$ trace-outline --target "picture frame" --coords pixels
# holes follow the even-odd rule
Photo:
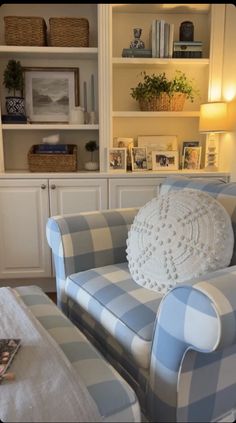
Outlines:
[[[196,170],[200,169],[201,153],[202,146],[194,147],[189,146],[184,148],[183,163],[183,169],[187,169]]]
[[[168,151],[170,150],[165,151],[159,150],[161,151],[153,151],[152,154],[152,166],[153,170],[158,170],[167,171],[178,170],[179,166],[179,154],[177,150],[175,151]]]
[[[176,135],[140,135],[142,136],[138,136],[138,146],[141,147],[146,147],[147,149],[147,158],[148,170],[152,170],[152,152],[155,151],[161,151],[161,150],[165,151],[170,150],[170,151],[174,150],[174,151],[178,149],[178,139]]]
[[[124,148],[126,148],[127,152],[127,170],[131,171],[132,169],[131,150],[132,147],[134,147],[134,138],[120,137],[114,137],[113,140],[113,147]]]
[[[132,167],[132,171],[146,171],[148,170],[147,163],[147,149],[144,147],[135,147],[131,148],[131,157]]]
[[[79,68],[49,67],[23,67],[24,79],[24,91],[25,105],[27,117],[31,123],[68,123],[70,109],[79,105]]]
[[[181,168],[183,168],[184,154],[184,148],[187,147],[199,147],[200,145],[200,141],[196,141],[195,140],[191,141],[183,141],[182,145],[182,149],[181,164]]]
[[[116,147],[118,148],[110,148],[109,151],[109,161],[108,159],[109,165],[109,171],[112,172],[126,172],[126,168],[127,164],[126,162],[127,158],[127,152],[126,148],[120,148]]]

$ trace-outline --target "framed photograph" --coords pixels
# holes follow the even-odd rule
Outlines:
[[[175,135],[154,135],[148,136],[144,135],[142,136],[138,136],[138,146],[141,147],[146,147],[147,151],[147,162],[148,170],[152,170],[152,152],[155,151],[168,151],[177,150],[178,148],[177,143],[177,136]]]
[[[183,169],[184,152],[184,148],[187,147],[198,147],[200,146],[200,142],[198,141],[183,141],[182,148],[182,156],[181,158],[182,162],[181,164]]]
[[[110,148],[109,151],[109,171],[119,172],[123,172],[126,171],[126,148]]]
[[[132,172],[133,171],[146,171],[148,170],[147,165],[147,151],[145,147],[133,147],[131,150]]]
[[[124,148],[126,148],[127,152],[127,170],[132,170],[131,150],[132,147],[134,147],[134,139],[132,138],[118,137],[114,137],[113,142],[113,147]]]
[[[183,169],[200,169],[201,151],[201,147],[186,147],[184,148],[183,163]]]
[[[153,151],[152,154],[152,166],[153,170],[178,170],[178,164],[179,156],[178,151],[164,151],[160,150],[162,151]]]
[[[38,123],[57,123],[55,122],[66,123],[69,121],[69,112],[71,108],[79,105],[79,68],[64,68],[38,67],[36,68],[28,67],[23,68],[24,74],[24,93],[26,112],[27,116],[31,122]]]

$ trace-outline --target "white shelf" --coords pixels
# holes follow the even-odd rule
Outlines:
[[[114,67],[133,66],[137,67],[138,66],[152,66],[156,65],[160,66],[171,65],[189,65],[200,66],[205,65],[203,66],[209,65],[209,59],[207,58],[195,58],[197,59],[191,58],[193,59],[185,58],[181,59],[175,58],[129,58],[113,57],[112,62]]]
[[[96,130],[100,129],[98,124],[94,125],[87,124],[82,125],[63,124],[59,124],[56,123],[52,124],[3,124],[2,127],[3,130],[55,130]]]
[[[0,53],[1,57],[8,57],[14,55],[15,59],[19,58],[23,58],[40,56],[40,58],[55,58],[63,56],[69,58],[73,58],[75,57],[83,59],[97,59],[98,53],[98,48],[92,47],[53,47],[47,46],[43,47],[21,46],[10,46],[0,45]]]
[[[157,13],[171,13],[178,14],[193,13],[208,14],[210,9],[210,4],[171,4],[165,3],[167,4],[112,4],[114,14],[115,13]]]
[[[192,118],[199,117],[200,113],[199,111],[153,111],[155,112],[149,111],[113,111],[111,115],[115,118],[131,118],[129,117],[138,118],[156,117],[169,118]]]

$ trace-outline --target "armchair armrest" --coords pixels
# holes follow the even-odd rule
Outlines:
[[[153,342],[151,357],[149,396],[151,415],[159,416],[160,421],[177,421],[178,389],[179,377],[184,357],[188,350],[193,350],[204,353],[219,351],[236,343],[236,265],[225,269],[210,273],[206,276],[177,286],[164,296],[159,308]]]
[[[49,218],[46,229],[47,240],[49,245],[52,249],[56,272],[57,281],[65,281],[68,275],[80,271],[84,271],[89,269],[126,261],[126,240],[128,235],[128,231],[138,210],[135,208],[128,208],[126,209],[119,209],[82,213],[70,215],[56,216]]]

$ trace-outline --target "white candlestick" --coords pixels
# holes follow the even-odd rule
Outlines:
[[[87,85],[85,80],[84,83],[84,111],[87,112]]]
[[[91,78],[91,111],[95,111],[95,99],[94,84],[94,76],[92,73]]]

